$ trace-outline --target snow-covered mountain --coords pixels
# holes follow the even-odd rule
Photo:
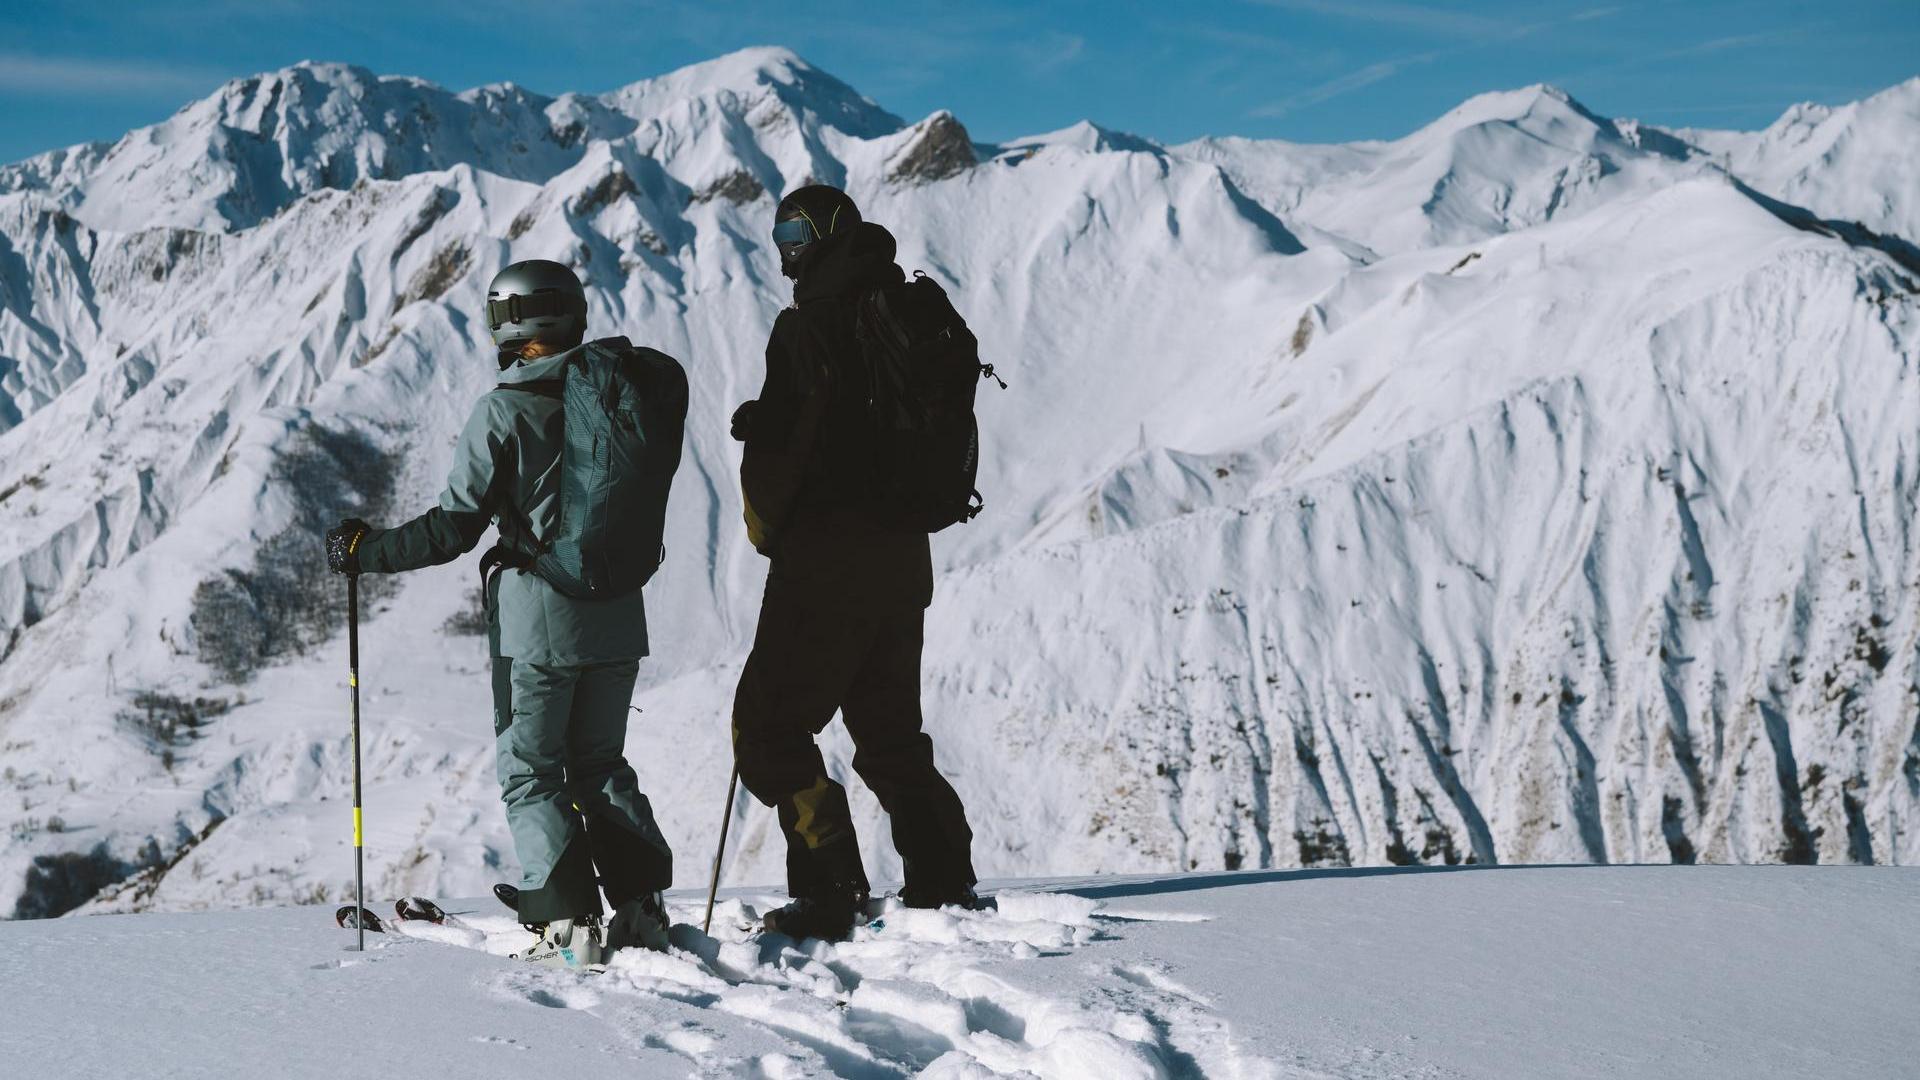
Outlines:
[[[742,533],[726,416],[757,389],[765,332],[788,295],[765,237],[776,193],[813,178],[840,183],[901,238],[901,261],[947,282],[1012,390],[983,389],[985,516],[936,538],[942,573],[927,642],[928,723],[976,821],[980,869],[994,876],[1386,862],[1920,860],[1920,371],[1920,195],[1902,166],[1920,137],[1920,78],[1843,109],[1798,108],[1761,134],[1673,131],[1601,117],[1550,86],[1479,96],[1403,140],[1326,147],[1216,138],[1173,148],[1092,125],[987,146],[945,111],[909,125],[786,50],[757,48],[591,98],[493,86],[463,93],[323,63],[237,81],[154,127],[0,168],[0,808],[0,913],[199,906],[339,896],[349,878],[342,585],[320,567],[317,531],[348,511],[391,524],[429,504],[465,413],[494,375],[478,313],[486,279],[516,257],[564,258],[589,282],[593,326],[665,349],[687,362],[694,404],[662,574],[648,589],[653,636],[630,749],[691,885],[703,877],[728,767],[725,724],[765,570]],[[377,892],[481,893],[512,858],[492,776],[484,643],[473,634],[473,568],[467,563],[382,583],[364,632],[370,869]],[[776,881],[780,862],[770,814],[742,799],[729,879]],[[858,794],[876,877],[898,876],[871,798]]]

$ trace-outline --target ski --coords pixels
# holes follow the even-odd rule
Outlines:
[[[384,932],[385,928],[378,916],[368,909],[350,904],[338,908],[335,916],[337,925],[345,929],[357,929],[363,926],[369,932]]]
[[[446,924],[449,916],[432,901],[421,897],[404,897],[396,902],[396,917],[402,921],[423,921],[438,925]]]

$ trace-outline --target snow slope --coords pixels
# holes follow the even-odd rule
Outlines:
[[[777,899],[743,891],[722,902],[711,939],[696,928],[704,897],[677,895],[672,952],[616,956],[604,975],[527,968],[501,956],[529,940],[491,901],[449,905],[468,924],[372,936],[363,955],[323,908],[97,917],[0,926],[0,990],[11,1004],[0,1047],[17,1075],[384,1076],[430,1078],[547,1072],[571,1076],[841,1076],[1230,1077],[1896,1077],[1909,1075],[1920,1043],[1907,1020],[1920,984],[1920,948],[1907,930],[1920,915],[1917,870],[1760,867],[1525,868],[1217,873],[1005,885],[993,913],[891,911],[843,945],[745,939],[734,923]]]
[[[759,48],[589,98],[494,87],[460,93],[346,66],[312,63],[233,83],[154,128],[0,168],[0,810],[0,911],[18,915],[339,899],[348,883],[341,583],[318,571],[317,531],[349,511],[389,523],[429,505],[464,413],[492,379],[477,313],[486,278],[515,257],[566,258],[589,284],[592,322],[685,359],[694,404],[661,576],[648,588],[657,654],[644,667],[630,747],[690,886],[702,880],[728,763],[726,720],[765,568],[742,534],[726,416],[756,390],[765,331],[788,295],[764,236],[776,193],[812,177],[842,183],[901,239],[901,262],[947,282],[1012,390],[982,389],[986,516],[936,539],[942,574],[927,639],[927,722],[976,822],[978,864],[991,876],[1454,861],[1920,861],[1920,557],[1911,526],[1920,492],[1920,291],[1913,186],[1877,162],[1915,146],[1920,81],[1827,114],[1800,109],[1767,134],[1672,132],[1599,116],[1549,86],[1481,96],[1402,140],[1323,148],[1220,138],[1172,148],[1091,125],[985,146],[944,111],[910,125],[786,50]],[[370,874],[379,892],[475,895],[514,868],[491,774],[489,710],[469,562],[377,584],[365,633]],[[770,814],[741,800],[728,880],[777,881],[781,861]],[[876,880],[898,879],[872,797],[855,790]],[[832,767],[846,777],[851,747],[831,735]]]
[[[1870,229],[1914,243],[1920,236],[1920,202],[1913,198],[1913,178],[1920,165],[1920,152],[1910,134],[1920,119],[1920,75],[1908,81],[1859,102],[1834,108],[1808,104],[1798,105],[1761,133],[1682,131],[1677,135],[1720,159],[1725,168],[1766,193],[1832,218],[1859,222]]]

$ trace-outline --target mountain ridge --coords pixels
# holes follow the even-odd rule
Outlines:
[[[398,78],[392,123],[349,93],[295,92],[311,115],[267,125],[273,89],[241,80],[194,106],[257,126],[186,149],[132,133],[179,184],[44,154],[76,187],[22,189],[23,165],[0,169],[0,728],[20,806],[0,847],[0,911],[116,910],[339,895],[336,811],[344,792],[339,583],[318,569],[316,531],[344,512],[391,524],[431,500],[465,410],[493,379],[478,311],[485,279],[515,257],[560,258],[587,281],[591,324],[662,348],[687,362],[694,410],[667,540],[678,561],[648,587],[658,654],[644,665],[630,750],[676,843],[707,835],[711,781],[728,770],[724,720],[765,565],[742,543],[727,414],[756,391],[763,336],[787,291],[763,236],[775,193],[808,179],[838,180],[900,239],[900,261],[948,284],[1012,391],[982,391],[984,518],[937,537],[940,587],[928,634],[927,723],[971,808],[986,873],[1509,860],[1916,861],[1920,736],[1902,712],[1920,648],[1913,427],[1920,291],[1893,248],[1846,224],[1876,200],[1898,222],[1914,197],[1873,168],[1868,145],[1920,130],[1894,92],[1858,128],[1861,151],[1809,166],[1764,140],[1715,143],[1603,118],[1544,86],[1475,99],[1405,141],[1303,150],[1222,140],[1166,148],[1089,125],[1003,144],[978,144],[950,112],[907,124],[783,49],[741,53],[602,95],[451,94]],[[365,626],[373,880],[390,891],[481,892],[510,849],[494,805],[469,569],[454,565],[379,584]],[[732,874],[776,875],[780,852],[768,820],[740,806]],[[474,120],[431,145],[359,142],[438,109]],[[196,173],[211,146],[269,146],[290,151]],[[880,837],[878,804],[854,787],[864,832]],[[496,123],[533,141],[468,147]],[[879,840],[867,854],[876,881],[898,873]],[[827,758],[844,775],[851,747],[833,731]],[[1746,147],[1754,168],[1714,161]]]

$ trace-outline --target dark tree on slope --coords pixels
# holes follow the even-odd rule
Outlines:
[[[192,624],[198,657],[230,683],[244,683],[263,665],[314,646],[345,627],[345,589],[325,567],[322,533],[343,516],[356,515],[377,522],[389,516],[398,471],[396,458],[359,433],[334,431],[315,425],[303,432],[277,462],[274,477],[297,507],[293,524],[261,545],[251,564],[203,582],[194,594]],[[362,582],[364,601],[378,600],[392,586],[377,575]]]

